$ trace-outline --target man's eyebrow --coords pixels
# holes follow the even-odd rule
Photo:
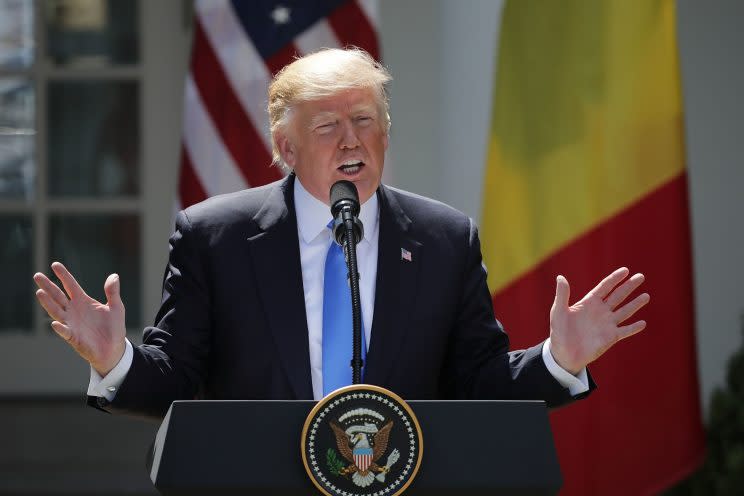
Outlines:
[[[331,111],[321,111],[313,116],[310,121],[309,128],[311,129],[329,120],[336,120],[338,113]],[[377,110],[376,105],[366,104],[359,104],[351,107],[351,113],[356,114],[363,113],[376,114]]]
[[[361,113],[371,113],[376,114],[377,110],[376,106],[371,104],[358,104],[360,105],[353,106],[351,110],[352,114]]]

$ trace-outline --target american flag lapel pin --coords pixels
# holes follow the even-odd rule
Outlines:
[[[404,248],[401,248],[401,259],[408,262],[412,262],[412,253]]]

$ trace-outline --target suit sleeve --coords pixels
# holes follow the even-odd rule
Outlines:
[[[176,229],[170,240],[169,258],[164,277],[162,302],[153,326],[145,329],[143,335],[143,344],[135,348],[131,367],[113,400],[109,402],[103,398],[89,398],[89,403],[98,408],[113,412],[149,417],[163,417],[173,400],[191,400],[197,397],[208,367],[211,322],[210,287],[207,273],[208,267],[205,257],[205,243],[200,240],[187,215],[182,211],[176,219]]]
[[[477,229],[474,222],[470,220],[462,283],[458,308],[457,320],[450,347],[452,370],[448,370],[456,397],[474,399],[544,400],[551,407],[557,407],[586,395],[572,396],[549,372],[542,358],[542,342],[525,350],[509,351],[509,339],[501,324],[494,316],[492,300],[487,284],[487,272],[483,264]],[[590,392],[594,386],[590,378]]]

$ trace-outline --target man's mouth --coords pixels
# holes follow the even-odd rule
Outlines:
[[[357,174],[365,164],[359,160],[349,160],[340,165],[337,169],[343,174],[351,176]]]

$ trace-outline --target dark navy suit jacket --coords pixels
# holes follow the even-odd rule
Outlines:
[[[163,300],[153,327],[145,328],[142,346],[135,347],[132,367],[112,402],[91,397],[91,404],[106,410],[161,417],[174,399],[312,399],[308,336],[293,192],[294,174],[284,179],[266,186],[211,198],[180,213],[170,243],[170,256],[164,279]],[[508,352],[509,339],[494,316],[476,228],[469,217],[439,202],[382,185],[378,190],[380,210],[379,250],[374,314],[364,382],[388,388],[406,399],[540,399],[555,407],[574,399],[549,373],[541,357],[542,343],[523,351]],[[403,259],[402,248],[411,253],[410,261]]]

